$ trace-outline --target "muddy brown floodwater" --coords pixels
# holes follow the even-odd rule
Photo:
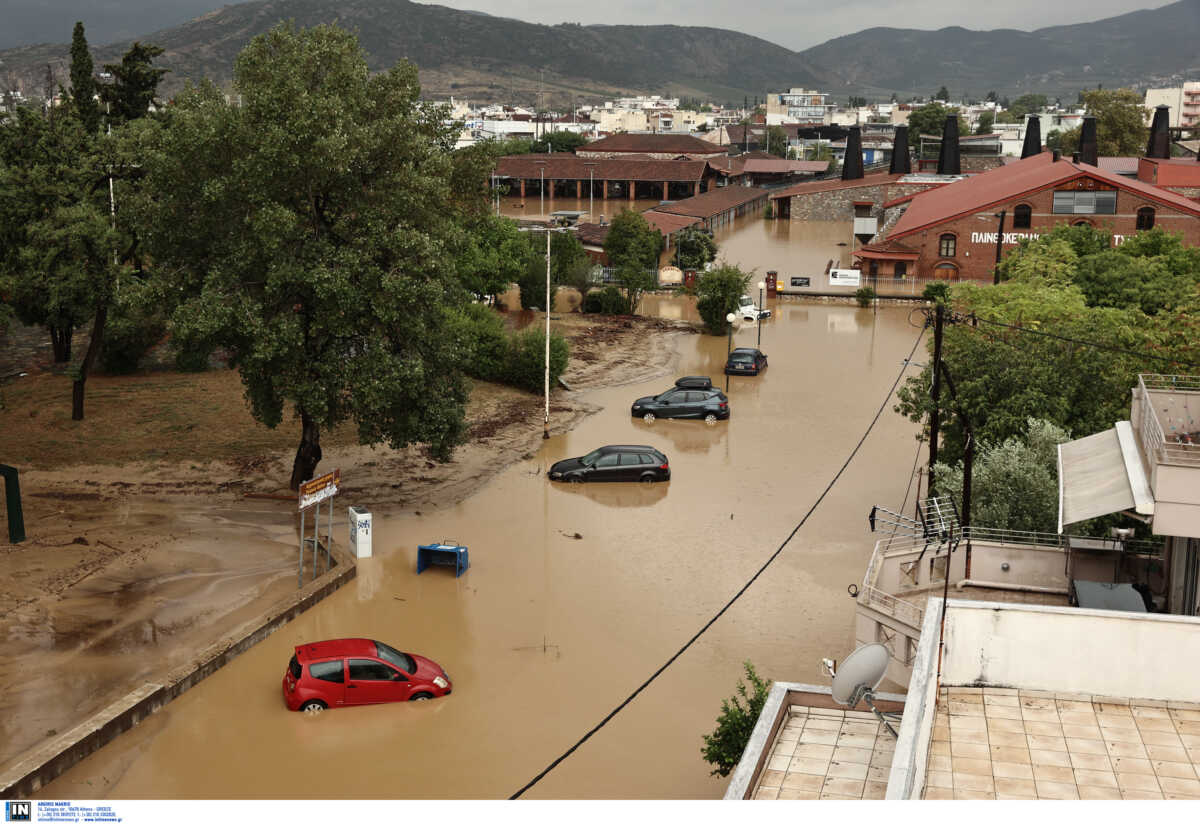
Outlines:
[[[602,410],[517,462],[467,499],[422,516],[375,511],[374,558],[362,562],[356,580],[43,789],[41,797],[210,798],[232,797],[495,798],[512,794],[611,710],[710,618],[775,549],[821,492],[869,423],[918,335],[904,308],[861,309],[780,301],[761,333],[771,367],[760,377],[731,381],[732,419],[718,423],[631,420],[630,401],[668,386],[676,374],[721,375],[727,340],[709,336],[676,336],[677,366],[665,378],[587,393]],[[822,683],[821,657],[842,658],[853,646],[853,603],[845,587],[860,580],[873,543],[866,516],[872,503],[899,505],[914,458],[916,428],[889,408],[833,492],[775,563],[699,641],[626,709],[526,795],[533,798],[719,798],[726,785],[700,757],[702,742],[749,659],[767,678]],[[339,709],[312,718],[284,709],[279,684],[295,644],[346,635],[374,637],[433,658],[450,671],[454,695],[427,703]],[[646,443],[665,451],[672,463],[672,481],[655,485],[563,486],[546,481],[547,466],[605,443]],[[458,580],[443,567],[415,575],[416,544],[449,538],[470,546],[472,568]],[[687,299],[649,297],[646,312],[693,314]],[[737,331],[734,345],[755,345],[756,329],[751,324]]]

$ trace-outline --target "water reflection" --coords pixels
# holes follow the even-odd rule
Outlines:
[[[670,481],[653,483],[628,483],[550,484],[551,492],[581,497],[593,503],[615,508],[650,507],[662,501],[668,496],[670,485]]]
[[[727,436],[729,424],[725,421],[718,421],[712,424],[701,421],[689,420],[659,419],[651,423],[639,418],[631,418],[634,429],[640,433],[657,435],[665,437],[672,442],[673,447],[683,452],[694,453],[704,453],[710,451],[714,445],[721,443]]]

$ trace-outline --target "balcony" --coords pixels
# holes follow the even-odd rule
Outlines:
[[[1154,534],[1200,538],[1200,376],[1142,374],[1134,391],[1131,418],[1155,503],[1153,528]]]

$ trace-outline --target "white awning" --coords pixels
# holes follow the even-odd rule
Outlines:
[[[1131,509],[1142,515],[1153,515],[1154,503],[1130,423],[1122,420],[1112,429],[1058,445],[1059,494],[1059,534],[1068,525],[1101,516]]]

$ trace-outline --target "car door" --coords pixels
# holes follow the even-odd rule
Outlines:
[[[588,480],[593,481],[614,481],[619,480],[620,470],[619,453],[611,452],[601,456],[595,463],[591,473],[589,473]]]
[[[658,416],[664,418],[672,418],[680,416],[680,410],[684,403],[687,392],[676,390],[667,393],[660,398]]]
[[[329,708],[345,704],[345,659],[337,659],[332,661],[315,662],[309,665],[309,674],[314,680],[319,682],[318,686],[321,694],[321,699],[326,701]]]
[[[640,479],[643,469],[641,459],[641,453],[631,452],[620,454],[620,481],[636,481]]]
[[[346,685],[347,704],[368,704],[407,700],[410,686],[407,676],[387,664],[376,660],[351,658],[348,663],[348,677]]]

